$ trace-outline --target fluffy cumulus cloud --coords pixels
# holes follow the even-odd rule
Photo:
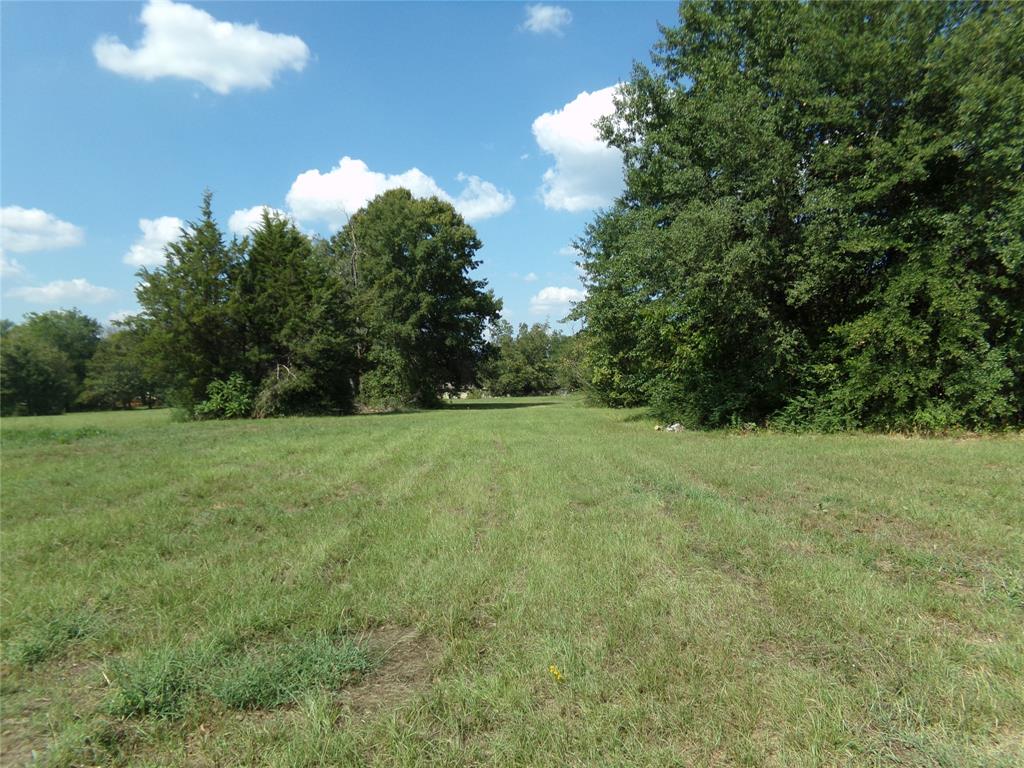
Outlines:
[[[27,252],[65,248],[81,244],[84,240],[84,230],[41,209],[28,209],[17,206],[9,206],[0,209],[0,246],[4,252]]]
[[[549,286],[543,288],[530,299],[530,312],[535,315],[557,315],[561,317],[568,313],[574,303],[581,301],[586,297],[586,291],[579,288]]]
[[[111,289],[93,285],[83,278],[75,278],[70,280],[57,280],[41,286],[23,286],[9,291],[7,295],[14,298],[19,298],[35,304],[56,305],[72,303],[100,303],[114,297],[117,293]]]
[[[564,34],[564,29],[572,22],[572,14],[568,9],[555,5],[535,4],[526,6],[526,18],[523,24],[524,29],[535,34],[553,34],[560,35]]]
[[[458,178],[465,186],[459,195],[454,197],[441,188],[434,179],[415,167],[400,174],[387,174],[371,170],[365,162],[345,156],[336,167],[324,173],[315,169],[306,171],[298,175],[286,196],[286,202],[295,218],[304,222],[323,222],[334,228],[342,226],[346,218],[357,211],[376,196],[390,189],[405,187],[416,197],[437,197],[452,203],[468,220],[479,220],[504,213],[514,205],[514,197],[479,177],[460,174]]]
[[[237,88],[268,88],[281,70],[302,71],[310,56],[308,46],[297,36],[264,32],[255,24],[242,24],[219,21],[208,13],[187,4],[161,0],[151,0],[142,11],[141,21],[145,28],[141,42],[136,48],[130,48],[115,37],[105,36],[96,41],[93,50],[97,62],[101,67],[122,75],[148,81],[161,77],[174,77],[198,81],[217,93],[226,94]]]
[[[478,221],[505,213],[514,206],[515,198],[509,193],[501,191],[492,183],[475,176],[460,173],[456,179],[466,185],[456,198],[452,199],[445,195],[442,199],[448,199],[465,218],[470,221]]]
[[[167,244],[177,239],[183,224],[181,219],[171,216],[164,216],[154,219],[140,219],[138,223],[142,234],[123,257],[124,263],[135,266],[153,267],[164,264],[164,249]]]
[[[260,205],[249,208],[237,210],[229,217],[228,228],[231,233],[240,237],[250,234],[253,229],[261,224],[263,212],[266,208],[272,215],[283,218],[291,218],[287,213],[271,206]]]
[[[534,120],[532,130],[538,145],[542,151],[554,157],[555,165],[544,173],[541,192],[544,203],[548,208],[573,212],[585,211],[609,204],[622,188],[622,155],[618,149],[608,147],[600,137],[594,124],[599,118],[612,114],[614,110],[613,99],[616,87],[612,86],[593,92],[583,92],[561,109],[543,114]]]

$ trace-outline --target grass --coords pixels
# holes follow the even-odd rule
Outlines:
[[[690,766],[1018,766],[1024,762],[1024,445],[1021,437],[937,440],[860,434],[827,436],[724,432],[665,434],[634,413],[585,408],[572,399],[538,399],[461,402],[436,412],[333,418],[173,424],[167,411],[8,419],[2,422],[3,720],[0,763],[61,765]]]

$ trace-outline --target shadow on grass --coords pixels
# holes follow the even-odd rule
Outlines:
[[[441,413],[447,411],[476,410],[499,410],[538,407],[556,405],[557,402],[549,399],[532,402],[523,402],[517,398],[510,401],[480,400],[449,401],[440,403],[435,407],[406,407],[391,409],[357,411],[352,415],[361,416],[391,416],[417,414]]]
[[[452,402],[442,407],[454,410],[498,410],[537,407],[549,406],[553,404],[547,401],[526,403],[520,402],[487,402],[471,401],[467,402]]]

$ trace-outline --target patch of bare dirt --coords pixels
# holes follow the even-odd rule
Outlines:
[[[381,659],[378,667],[355,685],[347,687],[341,694],[340,699],[354,714],[365,716],[381,710],[393,709],[410,700],[429,687],[442,654],[441,644],[436,640],[410,627],[382,626],[369,631],[364,637],[372,654]]]

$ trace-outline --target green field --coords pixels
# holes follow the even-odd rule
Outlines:
[[[829,436],[726,432],[668,434],[634,412],[586,408],[573,399],[470,400],[435,412],[332,418],[174,424],[166,411],[7,419],[2,423],[3,764],[101,765],[774,766],[845,765],[1020,766],[1024,760],[1024,438],[924,439],[860,434]]]

